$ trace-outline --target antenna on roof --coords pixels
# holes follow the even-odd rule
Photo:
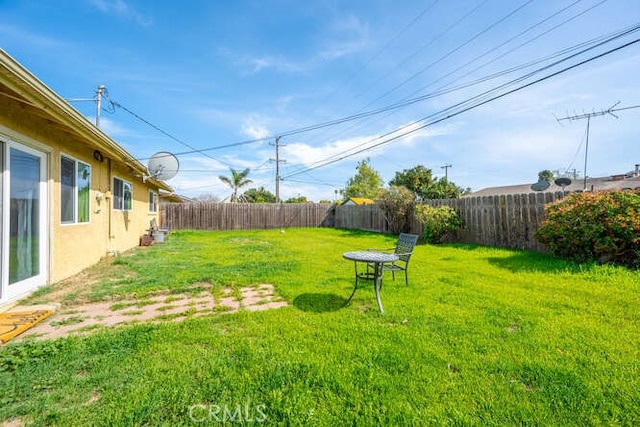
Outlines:
[[[558,123],[564,120],[568,120],[572,121],[576,120],[587,119],[586,134],[585,152],[584,163],[584,184],[583,189],[586,190],[587,186],[587,166],[588,152],[589,142],[590,120],[592,117],[608,115],[618,118],[614,113],[616,111],[622,110],[627,108],[616,109],[614,108],[620,104],[620,100],[606,110],[596,111],[589,113],[577,114],[572,116],[568,116],[563,118],[557,119]],[[569,184],[571,183],[569,178],[565,178],[569,180]],[[564,185],[563,187],[563,193],[564,191]]]

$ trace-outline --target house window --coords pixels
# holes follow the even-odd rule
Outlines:
[[[90,200],[91,166],[87,164],[65,156],[61,156],[60,173],[61,196],[60,200],[61,212],[61,223],[66,224],[85,223],[89,222]]]
[[[158,210],[158,193],[151,191],[149,193],[149,212],[156,213]]]
[[[132,208],[132,183],[114,177],[113,182],[113,208],[117,210],[130,211]]]

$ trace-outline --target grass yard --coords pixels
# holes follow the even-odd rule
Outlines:
[[[214,293],[226,286],[272,283],[290,305],[280,309],[252,312],[223,313],[157,325],[142,324],[100,331],[88,336],[10,344],[0,349],[0,421],[38,425],[194,425],[221,422],[333,426],[349,425],[640,425],[640,273],[609,266],[579,266],[542,254],[464,245],[417,245],[410,266],[410,285],[386,275],[382,292],[385,316],[378,313],[372,286],[358,290],[349,307],[343,305],[353,286],[353,264],[341,258],[344,251],[394,245],[396,238],[372,233],[329,229],[291,229],[282,234],[278,230],[223,232],[174,232],[165,243],[125,253],[110,265],[99,265],[104,280],[83,291],[82,297],[92,300],[133,293],[142,300],[152,291],[171,289],[181,293],[195,283],[209,282]],[[28,302],[47,300],[45,290]]]

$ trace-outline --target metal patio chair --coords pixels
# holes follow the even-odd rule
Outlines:
[[[408,286],[408,273],[407,273],[409,262],[413,252],[414,248],[417,243],[419,236],[414,234],[401,233],[396,244],[395,248],[385,249],[370,249],[368,250],[381,251],[393,251],[399,258],[399,260],[382,266],[382,271],[392,271],[392,278],[395,282],[395,272],[400,271],[404,272],[406,286]],[[372,266],[369,268],[373,269],[375,267]]]

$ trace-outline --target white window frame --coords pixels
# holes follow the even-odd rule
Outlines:
[[[127,211],[133,211],[133,187],[132,183],[114,175],[113,180],[113,188],[112,192],[113,202],[112,206],[114,210]],[[126,204],[126,200],[125,196],[127,187],[128,187],[130,196],[130,205],[127,209]],[[116,190],[119,185],[122,185],[121,191],[121,195],[118,197],[116,197]],[[119,180],[119,183],[115,182]]]
[[[149,212],[152,213],[157,213],[158,211],[158,207],[159,197],[158,192],[151,190],[149,190]]]
[[[91,178],[92,166],[88,163],[79,160],[66,154],[62,153],[60,156],[60,201],[61,210],[63,205],[62,182],[62,163],[63,159],[73,162],[73,166],[74,178],[72,207],[73,217],[71,220],[63,220],[62,216],[62,212],[60,212],[60,223],[64,225],[85,224],[90,223],[91,217]],[[79,163],[89,168],[89,176],[88,217],[86,221],[79,221],[78,218],[79,202],[78,171],[78,167]]]

